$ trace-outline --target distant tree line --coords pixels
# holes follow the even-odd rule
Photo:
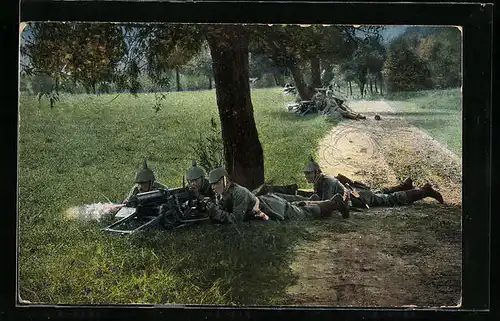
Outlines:
[[[456,29],[411,29],[390,43],[389,47],[384,46],[379,26],[288,25],[146,24],[53,23],[30,23],[22,35],[21,52],[21,87],[38,93],[38,98],[45,96],[50,100],[51,107],[58,101],[60,92],[75,92],[79,90],[93,94],[116,92],[132,93],[215,88],[227,170],[237,183],[252,189],[264,182],[264,158],[255,123],[250,88],[254,86],[281,86],[286,82],[294,83],[301,100],[309,100],[318,88],[343,80],[352,89],[351,83],[356,83],[362,96],[369,92],[381,93],[393,91],[454,86],[460,83],[460,37]]]
[[[353,29],[326,29],[316,26],[305,28],[294,26],[282,26],[271,30],[263,28],[258,31],[265,35],[261,37],[256,36],[249,49],[249,75],[252,80],[251,87],[256,88],[282,87],[288,83],[297,85],[302,99],[309,99],[314,93],[314,88],[329,85],[332,81],[345,87],[346,94],[353,95],[352,85],[355,84],[361,95],[413,90],[447,88],[460,86],[461,78],[461,33],[456,27],[408,27],[406,31],[385,45],[378,28],[366,29],[362,36],[354,34]],[[114,40],[114,47],[97,45],[87,47],[88,55],[98,56],[100,63],[90,68],[72,71],[79,73],[73,78],[42,75],[33,75],[21,74],[20,90],[46,94],[54,90],[71,93],[113,93],[130,91],[128,87],[110,77],[111,71],[125,51],[116,29],[110,29],[106,38]],[[176,55],[188,56],[178,62],[169,62],[171,70],[165,70],[163,82],[155,81],[145,70],[140,70],[135,80],[137,84],[137,92],[154,92],[214,89],[212,63],[209,46],[205,42],[195,48],[195,54],[176,51]],[[138,36],[129,30],[124,33],[130,37]],[[277,39],[279,46],[273,46],[271,39]],[[84,79],[77,82],[71,79]],[[84,60],[81,64],[86,67]],[[73,72],[68,69],[66,73]]]
[[[414,27],[407,30],[407,31],[390,43],[387,58],[384,69],[387,77],[387,82],[388,90],[393,92],[426,89],[458,87],[461,83],[461,35],[460,30],[454,27]]]

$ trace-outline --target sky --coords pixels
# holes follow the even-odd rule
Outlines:
[[[394,38],[398,36],[404,32],[408,27],[409,26],[385,26],[384,30],[381,33],[384,39],[384,42],[387,43]]]

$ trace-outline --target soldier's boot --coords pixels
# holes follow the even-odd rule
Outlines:
[[[442,204],[444,201],[442,196],[438,191],[434,190],[430,184],[426,183],[422,188],[407,190],[405,192],[407,196],[409,202],[413,203],[414,202],[423,199],[427,197],[431,197],[435,199],[440,203]]]
[[[341,195],[339,194],[335,194],[330,200],[324,201],[316,202],[316,204],[320,209],[320,213],[322,217],[328,217],[332,216],[334,210],[339,210],[339,212],[343,215],[341,216],[345,219],[349,217],[349,207],[344,201]]]
[[[409,177],[407,177],[404,181],[397,185],[381,189],[384,194],[391,194],[395,192],[408,190],[415,189],[415,187],[411,178]]]

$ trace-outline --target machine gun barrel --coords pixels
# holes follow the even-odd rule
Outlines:
[[[171,197],[169,191],[164,189],[160,189],[156,190],[147,192],[139,193],[131,197],[129,201],[129,206],[133,207],[142,206],[152,206],[164,203],[166,203],[169,199]]]

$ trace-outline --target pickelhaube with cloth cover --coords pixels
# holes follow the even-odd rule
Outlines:
[[[318,163],[314,161],[314,159],[311,155],[310,161],[306,166],[303,171],[305,173],[319,171],[321,171],[321,169]]]
[[[201,177],[205,177],[206,173],[204,169],[198,166],[197,167],[196,161],[193,160],[192,163],[192,167],[188,170],[187,174],[187,178],[189,182],[190,181],[197,179]]]
[[[155,176],[152,170],[147,167],[147,163],[146,159],[144,159],[143,166],[143,168],[137,172],[135,182],[138,183],[143,183],[148,182],[155,181]]]
[[[228,176],[228,174],[225,168],[221,167],[216,165],[216,168],[212,170],[209,174],[209,182],[210,184],[214,184],[218,182],[222,177],[227,176]]]

